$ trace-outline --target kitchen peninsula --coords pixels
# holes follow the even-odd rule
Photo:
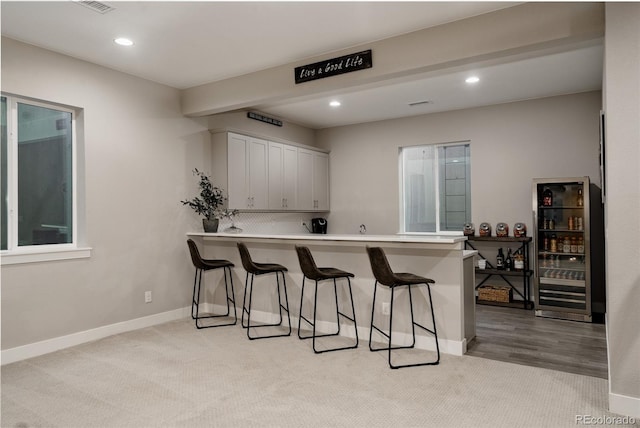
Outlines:
[[[374,285],[374,280],[365,246],[379,246],[385,250],[392,269],[397,272],[410,272],[436,280],[432,290],[436,324],[438,331],[440,350],[445,353],[461,355],[466,352],[467,343],[475,337],[474,251],[463,250],[466,237],[460,236],[391,235],[269,234],[187,233],[188,237],[196,241],[205,258],[221,258],[231,260],[236,266],[234,270],[234,286],[239,316],[241,311],[245,275],[236,245],[240,241],[246,243],[255,261],[282,264],[288,268],[287,281],[289,305],[291,310],[292,324],[297,325],[299,310],[302,276],[294,245],[303,245],[309,247],[318,266],[331,266],[354,273],[355,277],[352,281],[359,337],[368,341]],[[416,321],[427,320],[426,291],[416,288],[413,292]],[[431,336],[418,336],[416,347],[424,349],[435,349],[435,344]],[[396,297],[395,310],[402,310],[408,307],[407,298],[402,292]],[[207,281],[216,281],[216,287],[220,286],[221,277],[213,273],[205,277]],[[406,328],[407,333],[409,326],[394,322],[394,330]],[[353,329],[345,329],[343,335],[354,337]],[[265,313],[275,313],[278,308],[266,309]],[[376,320],[382,312],[381,307],[376,309]],[[409,333],[398,337],[410,337]]]

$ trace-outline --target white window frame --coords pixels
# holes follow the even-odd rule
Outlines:
[[[91,254],[91,248],[78,245],[83,235],[78,226],[78,157],[77,127],[76,120],[78,113],[76,109],[58,104],[41,101],[9,94],[1,93],[6,98],[7,106],[7,204],[8,208],[7,219],[7,249],[0,251],[1,265],[7,265],[46,261],[88,258]],[[70,243],[18,246],[18,177],[18,137],[17,133],[18,125],[17,103],[26,104],[71,113],[72,139],[71,143],[72,157],[72,242]]]
[[[440,165],[439,152],[438,147],[454,146],[470,144],[471,140],[461,140],[452,142],[428,144],[428,143],[411,146],[403,146],[399,148],[399,154],[398,158],[399,166],[399,214],[399,229],[401,234],[412,235],[424,235],[431,236],[435,235],[446,236],[463,236],[463,231],[440,231],[440,176],[439,171]],[[435,216],[436,232],[410,232],[406,231],[405,216],[405,204],[404,197],[405,181],[403,154],[404,148],[423,147],[426,146],[432,146],[437,150],[434,150],[434,164],[436,165],[437,171],[434,184],[435,188]]]

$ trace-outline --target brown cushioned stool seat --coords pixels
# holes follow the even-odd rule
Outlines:
[[[237,315],[235,307],[235,300],[231,270],[234,264],[228,260],[218,259],[203,259],[200,254],[196,244],[192,239],[188,239],[187,241],[192,261],[196,269],[192,300],[192,310],[191,315],[198,329],[224,326],[235,325],[237,321]],[[227,310],[225,314],[200,315],[199,308],[202,276],[203,272],[216,269],[223,269],[225,285],[226,300]],[[233,315],[234,321],[203,326],[201,320],[228,317],[230,316],[230,302],[233,306]],[[227,272],[229,277],[229,284],[227,280]],[[231,296],[230,298],[229,287],[231,291]]]
[[[435,281],[431,279],[410,273],[397,273],[393,272],[389,264],[386,256],[381,247],[367,247],[367,251],[374,276],[376,280],[374,287],[369,345],[371,351],[388,351],[388,362],[390,367],[394,369],[408,367],[439,364],[440,354],[430,287]],[[394,303],[395,290],[405,285],[408,289],[409,303],[411,317],[412,339],[412,344],[407,346],[392,346]],[[414,348],[416,339],[415,332],[416,326],[432,334],[435,339],[437,358],[433,361],[411,364],[407,364],[397,365],[392,363],[392,350]],[[415,322],[411,286],[426,285],[428,292],[430,309],[433,328],[431,329]],[[377,289],[378,284],[391,288],[389,332],[388,334],[378,327],[374,325],[374,319]],[[374,330],[388,339],[388,346],[380,348],[374,348],[372,341]]]
[[[291,326],[285,276],[284,273],[288,269],[280,264],[268,263],[258,263],[253,261],[251,257],[248,249],[244,243],[238,241],[237,245],[243,266],[246,272],[245,288],[243,302],[243,308],[241,321],[242,327],[247,329],[247,335],[250,340],[276,337],[289,336],[291,333]],[[268,324],[251,325],[251,316],[252,300],[254,288],[254,276],[275,273],[276,279],[276,285],[278,296],[279,322]],[[274,334],[262,336],[251,336],[251,329],[269,327],[283,326],[283,310],[287,312],[288,326],[288,331],[284,333]],[[280,287],[281,283],[284,291],[284,300],[283,302]],[[247,290],[249,290],[249,295],[248,306],[246,305],[247,299]],[[245,312],[247,315],[246,325],[244,320]],[[249,283],[249,275],[251,275],[251,280]],[[280,281],[280,275],[282,278],[282,284]]]
[[[300,246],[295,246],[303,276],[298,331],[298,335],[300,339],[312,339],[312,346],[315,353],[320,353],[357,348],[358,344],[358,335],[354,304],[350,280],[354,275],[351,273],[332,267],[317,267],[310,250],[306,247]],[[336,333],[318,334],[316,330],[317,316],[318,282],[332,279],[335,299],[337,328]],[[337,347],[328,348],[320,350],[316,347],[317,338],[340,335],[340,316],[353,322],[355,333],[355,344],[351,346]],[[313,309],[313,322],[303,315],[303,309],[305,282],[306,278],[315,281],[315,289]],[[337,289],[337,279],[346,279],[347,281],[352,313],[351,317],[340,311]],[[301,332],[301,323],[303,320],[308,324],[312,326],[312,335],[308,336],[303,336]]]

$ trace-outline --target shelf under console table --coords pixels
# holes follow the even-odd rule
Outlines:
[[[533,305],[531,289],[531,279],[533,272],[530,268],[530,262],[529,245],[532,241],[532,237],[493,237],[467,236],[467,241],[465,241],[465,247],[478,251],[478,256],[486,260],[486,269],[475,268],[476,275],[485,275],[475,286],[476,290],[485,284],[491,278],[498,276],[509,286],[512,291],[519,295],[522,299],[522,303],[517,301],[506,303],[496,302],[476,299],[477,303],[499,306],[518,307],[525,309],[533,309]],[[523,255],[524,268],[521,270],[510,270],[496,269],[487,258],[478,249],[483,242],[513,244],[516,251],[520,250]],[[518,277],[522,279],[523,287],[523,293],[508,279],[510,278]]]

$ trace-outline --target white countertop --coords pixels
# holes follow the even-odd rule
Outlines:
[[[194,232],[186,234],[189,236],[196,236],[206,238],[231,238],[236,239],[251,238],[280,240],[333,241],[358,242],[378,242],[401,243],[453,244],[460,243],[467,240],[466,236],[458,235],[406,235],[402,234],[392,235],[347,234],[278,234],[232,233],[215,233]]]

